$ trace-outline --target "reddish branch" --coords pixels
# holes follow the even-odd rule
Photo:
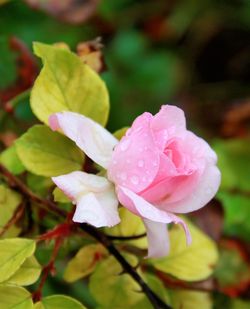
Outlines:
[[[123,272],[128,274],[138,283],[142,290],[148,298],[154,308],[159,309],[167,309],[172,308],[164,303],[151,289],[136,271],[126,260],[120,253],[113,244],[111,240],[103,233],[99,230],[89,225],[85,224],[81,224],[80,228],[106,247],[106,248],[116,259],[121,265],[123,269]],[[22,181],[7,170],[4,166],[0,164],[0,172],[5,178],[9,185],[14,188],[32,201],[37,203],[41,207],[58,216],[62,218],[66,218],[68,214],[67,212],[57,207],[57,205],[49,200],[43,199],[38,196],[31,191],[26,186]],[[60,245],[61,238],[59,237],[57,242],[56,240],[55,246],[50,263],[43,269],[43,273],[41,281],[39,287],[34,296],[37,301],[41,295],[41,291],[48,275],[53,270],[54,260],[58,252]]]
[[[42,290],[45,283],[49,274],[55,275],[55,271],[56,272],[54,264],[63,240],[65,238],[61,237],[57,237],[59,238],[56,238],[53,250],[49,263],[45,266],[43,267],[42,271],[42,275],[39,286],[38,286],[37,290],[33,293],[32,297],[34,302],[37,302],[41,300],[42,296]]]
[[[0,237],[5,234],[7,230],[19,220],[23,214],[25,207],[24,201],[19,204],[19,205],[16,209],[13,215],[10,219],[6,224],[7,225],[4,225],[0,233]]]

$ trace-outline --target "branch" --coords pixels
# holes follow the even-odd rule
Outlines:
[[[20,179],[15,176],[7,169],[1,164],[0,165],[0,172],[6,179],[10,187],[15,188],[26,197],[32,201],[40,205],[41,208],[48,210],[54,214],[59,216],[62,217],[66,218],[67,214],[67,212],[62,209],[58,208],[56,204],[48,200],[40,198],[40,197],[32,192]]]
[[[126,260],[115,247],[109,238],[104,234],[97,229],[92,226],[85,224],[81,224],[81,228],[99,242],[104,245],[111,255],[113,255],[120,264],[122,267],[125,273],[129,274],[140,286],[143,292],[144,292],[155,309],[166,309],[171,308],[171,307],[164,303],[151,289],[140,276],[135,270]]]
[[[140,234],[132,236],[120,236],[106,235],[108,239],[113,240],[118,240],[125,241],[134,240],[142,238],[146,236],[146,233],[141,233],[143,234]]]
[[[119,252],[113,244],[111,240],[103,233],[94,227],[86,224],[81,224],[80,228],[91,236],[106,247],[109,252],[114,256],[121,265],[125,273],[129,274],[139,285],[155,309],[167,309],[172,308],[164,303],[151,289],[141,277]],[[32,201],[37,203],[41,207],[62,218],[66,218],[68,214],[67,212],[57,207],[55,203],[45,199],[41,198],[32,192],[20,179],[15,176],[2,165],[0,163],[0,171],[6,179],[9,185],[15,188],[26,197]],[[45,273],[46,275],[47,269]]]

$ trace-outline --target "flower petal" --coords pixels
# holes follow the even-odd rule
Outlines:
[[[118,207],[118,203],[116,199],[110,193],[106,192],[106,193],[98,196],[92,193],[87,194],[82,196],[77,203],[76,210],[72,220],[75,222],[84,223],[84,222],[92,225],[96,227],[103,227],[107,226],[110,227],[119,224],[120,220],[117,209]]]
[[[90,192],[101,192],[107,190],[112,184],[104,177],[99,176],[90,174],[83,172],[75,171],[68,174],[55,177],[52,177],[53,182],[72,200],[76,202],[79,197],[84,194]]]
[[[219,187],[221,179],[221,175],[219,170],[216,166],[212,165],[208,165],[200,177],[200,182],[197,183],[197,188],[189,195],[185,198],[180,201],[171,203],[167,199],[158,205],[159,206],[166,211],[170,212],[179,213],[186,213],[194,211],[199,209],[207,204],[215,195]]]
[[[148,244],[148,254],[147,258],[159,258],[168,255],[169,251],[169,237],[167,228],[165,223],[161,223],[155,222],[152,221],[147,219],[143,219],[146,228]]]
[[[179,108],[175,106],[169,105],[163,105],[160,110],[153,118],[151,122],[151,129],[153,133],[154,131],[154,136],[156,144],[158,145],[160,149],[164,149],[167,141],[168,140],[173,136],[177,136],[179,133],[183,133],[184,130],[186,130],[186,122],[184,112]]]
[[[191,235],[189,231],[188,227],[184,221],[180,218],[172,213],[161,210],[157,208],[153,205],[144,200],[143,198],[128,189],[123,187],[119,187],[118,192],[118,197],[120,202],[131,211],[145,219],[149,219],[151,221],[156,222],[156,224],[163,223],[170,223],[181,224],[184,229],[186,236],[188,246],[191,242]],[[128,202],[129,199],[129,203],[127,205],[122,202]],[[124,194],[120,194],[119,190],[120,191]],[[153,230],[152,233],[153,235]]]
[[[111,162],[108,168],[108,176],[110,180],[116,184],[129,188],[135,192],[139,192],[145,189],[151,184],[159,169],[159,151],[154,142],[153,136],[150,127],[150,122],[153,116],[149,113],[144,113],[144,114],[136,118],[131,128],[127,132],[126,134],[115,148],[113,153]]]
[[[118,142],[116,138],[104,128],[100,125],[91,119],[79,114],[71,112],[62,112],[51,115],[49,119],[49,124],[52,130],[62,130],[64,134],[76,143],[78,147],[82,149],[86,155],[98,164],[106,169],[111,159],[112,152],[114,147]]]
[[[83,172],[76,171],[69,174],[51,178],[54,182],[73,202],[77,204],[76,211],[73,218],[73,221],[78,222],[86,222],[97,227],[106,226],[112,226],[118,224],[120,220],[118,213],[118,201],[115,193],[113,184],[109,182],[106,178],[100,176],[88,174]]]

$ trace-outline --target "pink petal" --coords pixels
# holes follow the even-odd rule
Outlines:
[[[169,251],[169,238],[168,231],[166,225],[167,224],[155,222],[147,219],[143,219],[143,221],[145,225],[147,233],[148,247],[148,254],[147,258],[159,258],[168,255]]]
[[[88,157],[106,169],[111,159],[113,149],[118,142],[117,139],[99,124],[89,118],[79,114],[71,112],[63,112],[51,115],[49,119],[49,124],[52,130],[62,130],[64,134],[76,143],[78,147],[82,149]]]
[[[118,198],[122,205],[129,209],[131,211],[145,219],[149,219],[151,221],[159,223],[170,223],[181,224],[185,231],[187,240],[187,244],[191,244],[191,236],[188,227],[184,221],[182,219],[175,215],[171,213],[157,208],[153,205],[144,200],[144,199],[130,190],[126,188],[122,187],[119,187],[118,191]],[[120,190],[127,198],[127,200],[123,198],[123,194],[122,196],[119,192]],[[127,203],[127,205],[122,202],[128,202],[126,201],[130,200],[128,205]]]
[[[169,105],[163,105],[158,113],[154,116],[152,121],[151,124],[151,128],[154,133],[155,140],[158,145],[161,149],[165,149],[165,144],[172,136],[176,136],[183,132],[186,128],[186,122],[184,112],[179,108],[175,106]]]
[[[124,186],[136,192],[138,192],[149,186],[153,180],[159,168],[159,151],[155,144],[150,127],[150,122],[152,118],[152,115],[148,113],[144,113],[135,120],[132,126],[128,131],[125,137],[121,139],[120,143],[116,146],[112,156],[112,160],[108,168],[108,178],[116,184]]]
[[[214,165],[208,165],[199,179],[200,179],[195,190],[185,198],[180,201],[172,203],[169,203],[168,199],[159,203],[159,207],[164,210],[169,212],[180,213],[186,213],[194,211],[199,209],[207,204],[215,195],[218,190],[220,184],[221,178],[221,174],[218,168]]]

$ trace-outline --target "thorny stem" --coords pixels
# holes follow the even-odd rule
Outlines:
[[[119,252],[113,244],[111,240],[103,233],[97,229],[89,225],[85,224],[81,224],[80,228],[91,236],[106,247],[108,251],[112,254],[121,265],[125,273],[129,274],[139,285],[155,309],[167,309],[172,308],[164,303],[151,289],[136,271],[126,260]],[[41,207],[60,217],[67,218],[67,212],[57,207],[57,205],[49,200],[43,199],[38,196],[31,191],[26,186],[22,181],[7,170],[4,166],[0,164],[0,172],[6,179],[8,183],[11,187],[14,187],[26,197],[32,201],[37,203]],[[40,297],[40,292],[44,284],[49,273],[52,269],[50,264],[48,264],[44,271],[37,294],[33,295],[36,299]]]

